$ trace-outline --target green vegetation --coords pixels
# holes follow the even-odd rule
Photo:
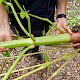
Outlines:
[[[60,65],[62,66],[58,68],[52,75],[48,80],[50,80],[60,72],[62,68],[66,66],[78,53],[78,51],[80,51],[79,49],[75,50],[73,51],[75,52],[70,53],[59,58],[53,61],[50,61],[48,56],[45,54],[44,53],[46,61],[46,62],[42,64],[37,65],[28,67],[26,68],[14,71],[14,69],[24,55],[26,51],[28,51],[30,49],[34,48],[35,46],[46,45],[57,45],[63,43],[67,43],[72,41],[75,42],[75,39],[74,38],[76,37],[72,36],[76,34],[70,35],[68,33],[64,33],[65,32],[59,28],[56,24],[56,23],[51,22],[49,19],[40,17],[29,13],[29,12],[22,8],[17,1],[18,0],[14,0],[15,3],[20,10],[21,12],[19,13],[21,18],[27,17],[26,18],[28,22],[28,31],[25,29],[20,20],[16,12],[12,3],[10,2],[5,1],[7,0],[0,0],[0,4],[2,4],[2,2],[8,7],[6,8],[11,7],[13,13],[20,27],[26,35],[27,36],[31,38],[26,38],[19,40],[15,40],[3,42],[0,42],[0,47],[10,48],[21,47],[27,47],[27,48],[23,50],[21,54],[18,56],[17,57],[17,58],[11,67],[8,71],[7,73],[1,74],[0,75],[0,76],[4,76],[2,80],[7,80],[11,74],[12,73],[28,69],[33,68],[37,68],[32,71],[19,77],[14,79],[15,80],[19,80],[25,77],[27,77],[32,74],[38,71],[46,68],[47,66],[49,70],[50,66],[50,65],[55,63],[56,62],[62,61],[63,60],[67,60],[63,63],[65,64]],[[34,37],[31,33],[31,27],[30,16],[31,16],[38,19],[45,21],[48,21],[46,22],[50,23],[51,26],[55,26],[54,27],[62,32],[63,32],[63,34],[58,35],[54,35],[39,37]],[[78,25],[79,21],[80,23],[80,18],[78,18],[78,16],[75,16],[72,20],[71,17],[68,21],[70,22],[68,22],[70,26],[74,25]],[[9,53],[5,53],[4,57],[5,56],[10,57]],[[25,56],[28,56],[36,54],[37,53],[32,53],[34,54],[28,54]],[[6,62],[6,61],[5,59],[3,66],[7,64],[5,64]],[[71,13],[73,12],[69,11],[67,12]],[[75,1],[74,3],[76,3],[76,0]],[[77,21],[75,21],[76,19],[77,18]],[[77,37],[80,36],[79,34]]]

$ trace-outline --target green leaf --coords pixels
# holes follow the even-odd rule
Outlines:
[[[10,57],[10,53],[8,52],[4,52],[4,56],[9,57]]]
[[[0,6],[2,4],[3,0],[0,0]]]
[[[26,12],[22,11],[20,12],[20,16],[23,20],[26,15]]]

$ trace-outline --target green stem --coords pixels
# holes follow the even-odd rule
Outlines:
[[[36,72],[45,68],[45,66],[42,66],[30,72],[28,72],[28,73],[21,76],[17,78],[13,79],[14,80],[19,80],[25,77],[27,77],[32,74]]]
[[[31,38],[32,38],[31,35],[31,25],[30,18],[27,12],[26,14],[26,18],[28,22],[28,30]]]
[[[53,52],[55,50],[45,50],[47,51],[38,52],[26,54],[23,56],[31,56],[37,54],[44,54],[46,52]],[[19,56],[12,56],[10,57],[6,57],[0,58],[0,60],[8,59],[17,58]]]
[[[12,71],[16,66],[20,60],[23,56],[26,51],[28,51],[28,50],[33,48],[33,46],[30,46],[25,49],[23,51],[19,56],[11,67],[6,74],[2,80],[7,80],[10,75]]]
[[[72,53],[68,54],[57,59],[51,62],[43,63],[45,64],[40,67],[32,71],[27,73],[28,74],[25,74],[19,77],[14,79],[15,80],[19,80],[25,77],[27,77],[32,74],[36,72],[45,68],[48,66],[49,66],[54,63],[57,62],[62,61],[60,60],[66,59],[73,55]]]
[[[29,15],[33,17],[41,20],[46,21],[52,25],[53,26],[60,31],[64,33],[65,32],[61,29],[54,23],[47,18],[43,18],[29,13]],[[18,7],[21,11],[24,11],[21,7],[19,3],[18,4],[17,0],[14,0],[14,1]]]
[[[18,7],[21,11],[24,11],[22,7],[20,5],[17,0],[14,0],[14,1]]]
[[[12,3],[10,3],[6,2],[8,6],[10,6],[12,10],[17,21],[19,25],[23,31],[24,33],[30,37],[30,35],[26,30],[22,24],[14,8]]]
[[[72,53],[75,55],[71,55],[66,62],[62,65],[60,65],[62,66],[58,68],[51,76],[48,80],[52,80],[52,78],[56,76],[62,69],[63,68],[75,57],[78,53],[79,52],[75,53]]]
[[[30,36],[34,43],[35,39],[33,35],[31,35],[31,26],[30,17],[26,11],[26,18],[28,22],[28,29]]]
[[[35,37],[35,44],[34,42],[35,46],[46,45],[57,45],[63,43],[67,43],[71,41],[71,35],[67,33],[63,34],[49,36]],[[27,39],[13,40],[12,41],[0,42],[0,47],[11,48],[20,47],[25,46],[29,46],[33,44],[33,42],[31,38],[27,38]]]
[[[33,68],[39,67],[45,64],[44,62],[44,64],[40,64],[33,66],[29,66],[31,67],[24,68],[17,70],[12,71],[11,73],[13,73],[21,71],[26,70]],[[3,76],[7,73],[2,73],[4,74],[0,74],[0,76]]]
[[[47,18],[43,18],[29,13],[29,15],[33,17],[47,22],[57,29],[61,32],[65,33],[64,32],[64,31],[57,26],[56,23],[54,23]]]
[[[20,10],[26,13],[26,18],[28,22],[28,32],[29,30],[30,37],[34,42],[35,40],[35,39],[33,35],[31,35],[31,25],[30,18],[27,12],[25,12],[18,2],[19,1],[15,0],[14,1]]]

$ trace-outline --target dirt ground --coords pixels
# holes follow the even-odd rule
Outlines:
[[[74,59],[70,61],[68,65],[66,67],[62,69],[60,73],[51,80],[80,80],[80,52]],[[39,52],[40,50],[40,52],[44,51],[48,51],[45,53],[48,54],[50,61],[52,61],[60,57],[65,54],[71,53],[74,49],[75,48],[64,48],[49,46],[40,46]],[[28,77],[21,79],[24,80],[47,80],[52,73],[64,63],[64,60],[58,63],[56,63],[50,66],[50,70],[48,73],[47,68],[43,70],[37,72],[33,74]],[[15,70],[22,69],[20,68],[25,68],[31,66],[39,64],[41,64],[41,62],[45,62],[44,55],[41,56],[43,56],[43,60],[42,61],[36,60],[38,59],[34,56],[30,56],[28,57],[25,55],[21,60],[17,66],[16,66]],[[1,60],[0,58],[0,73],[6,73],[9,69],[10,67],[14,62],[16,58],[6,59],[1,59],[4,58],[2,54],[0,56]],[[34,68],[32,69],[26,70],[18,72],[11,74],[8,80],[13,80],[13,79],[18,77],[19,76],[24,74],[30,71],[36,69]],[[19,55],[22,49],[23,48],[17,48],[13,50],[12,51],[10,55],[11,57]],[[71,2],[68,2],[68,7],[66,8],[70,9],[74,9],[76,12],[75,6],[74,8],[73,3],[72,1],[74,0],[68,0]],[[47,33],[47,35],[54,34],[54,33],[55,32],[53,28],[52,32]],[[5,60],[6,64],[3,69],[2,71],[2,65],[4,65],[3,63]],[[49,52],[48,50],[54,50],[53,52]],[[80,6],[80,3],[75,4],[78,6]],[[2,77],[0,77],[0,80],[2,80]]]

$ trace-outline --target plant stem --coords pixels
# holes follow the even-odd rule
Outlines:
[[[31,35],[31,25],[30,18],[28,14],[29,13],[25,11],[27,10],[24,11],[22,7],[20,5],[17,0],[14,0],[14,1],[18,7],[21,11],[25,12],[26,15],[25,15],[28,22],[28,29],[30,36],[30,37],[34,42],[35,40],[35,39],[33,35]]]
[[[46,63],[42,63],[44,64],[41,64],[29,67],[17,70],[10,72],[13,73],[25,70],[33,68],[42,66],[46,65]],[[55,62],[61,61],[62,60],[66,58],[72,54],[68,54],[64,56],[62,56],[62,57],[51,62],[48,62],[51,64]],[[0,74],[0,76],[3,76],[7,73],[2,73],[4,74]],[[32,52],[32,54],[33,54],[33,53]]]
[[[28,72],[28,73],[21,76],[17,78],[13,79],[14,80],[19,80],[25,77],[27,77],[32,74],[36,72],[45,68],[45,66],[42,66],[30,72]],[[45,63],[45,65],[46,65],[46,64]]]
[[[26,51],[28,51],[28,50],[33,48],[33,46],[30,46],[25,49],[23,51],[19,56],[11,67],[6,74],[2,80],[7,80],[10,75],[12,71],[16,66],[20,60],[23,56]]]
[[[44,51],[38,52],[26,54],[23,56],[31,56],[37,54],[44,54],[46,52],[53,52],[55,50],[48,50]],[[0,58],[0,60],[8,59],[17,58],[19,56],[12,56],[10,57],[6,57]]]
[[[34,42],[35,46],[46,45],[57,45],[62,43],[66,43],[71,41],[71,35],[67,33],[63,34],[49,36],[35,37],[35,44]],[[12,41],[0,42],[0,47],[11,48],[20,47],[24,46],[28,46],[33,45],[33,42],[31,38],[27,38],[27,39],[13,40]]]
[[[28,67],[19,69],[20,70],[15,70],[10,73],[20,72],[19,71],[27,70],[33,68],[39,67],[45,64],[44,62],[44,64],[40,64],[33,66]],[[7,73],[2,73],[4,74],[0,74],[0,76],[3,76]]]
[[[52,80],[52,78],[56,76],[62,69],[63,68],[75,57],[78,53],[77,51],[77,53],[73,53],[73,55],[69,56],[68,60],[64,63],[62,64],[64,65],[60,65],[62,66],[58,68],[51,76],[48,80]]]
[[[56,23],[54,23],[47,18],[43,18],[29,13],[29,15],[33,17],[47,22],[54,27],[59,30],[59,31],[64,33],[64,31],[57,26]]]
[[[33,35],[31,35],[31,26],[30,17],[26,11],[26,18],[28,22],[28,29],[30,36],[30,37],[33,41],[34,43],[35,41],[35,39]]]
[[[24,27],[21,22],[14,8],[12,3],[10,3],[6,2],[8,6],[10,6],[12,10],[17,21],[19,25],[25,34],[29,36],[30,38],[30,35]]]
[[[29,13],[29,15],[33,17],[41,20],[46,21],[52,25],[53,26],[60,31],[64,33],[65,32],[61,29],[54,23],[47,18],[43,18]],[[18,7],[21,11],[24,11],[20,5],[17,1],[18,0],[14,0],[14,1]],[[31,26],[29,25],[28,25],[29,27]],[[29,19],[28,18],[28,20],[29,20]]]
[[[17,0],[14,0],[14,1],[18,7],[21,11],[24,11],[22,7],[20,5]]]
[[[32,74],[36,72],[45,68],[56,62],[58,62],[64,59],[66,59],[73,55],[72,53],[68,54],[59,58],[55,60],[50,62],[44,63],[45,64],[40,67],[30,72],[28,72],[28,73],[23,75],[19,77],[14,79],[15,80],[19,80],[25,77],[27,77]]]

